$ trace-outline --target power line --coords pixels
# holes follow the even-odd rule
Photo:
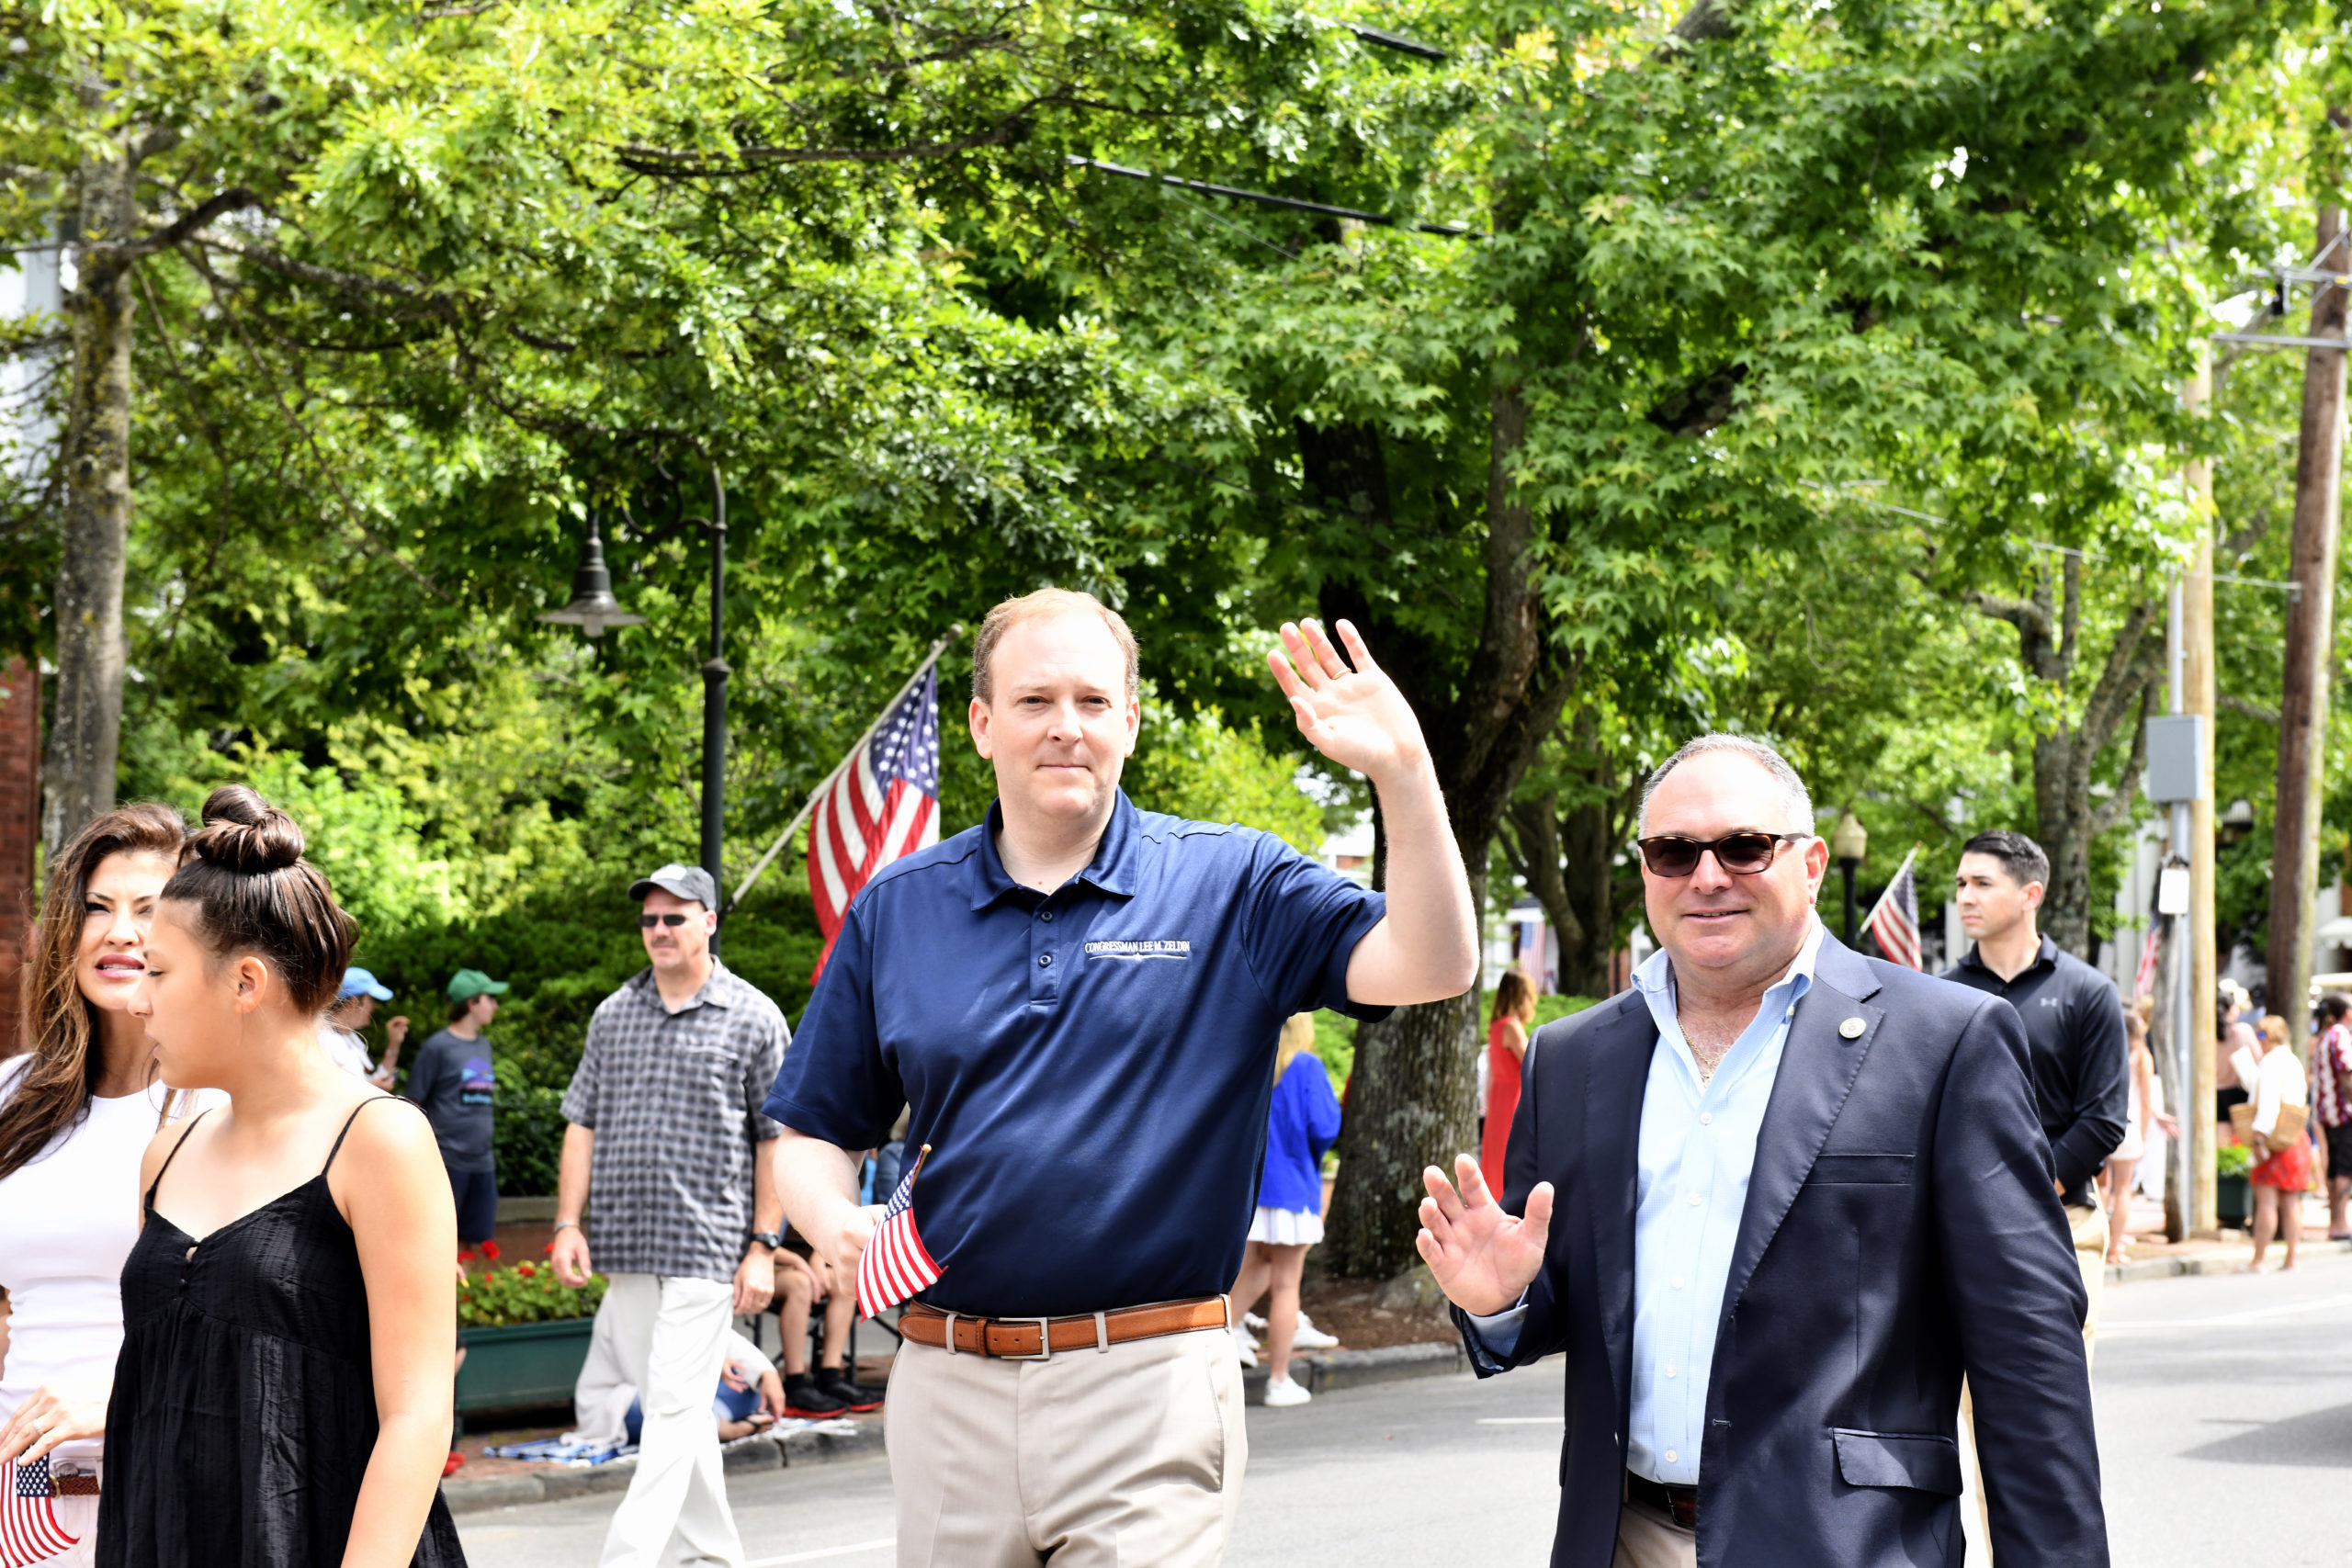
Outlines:
[[[1131,179],[1285,209],[1360,221],[1372,225],[1405,229],[1445,237],[1482,239],[1487,236],[1461,225],[1408,222],[1385,215],[1146,171],[1076,155],[1066,155],[1065,162],[1069,166],[1088,168]]]

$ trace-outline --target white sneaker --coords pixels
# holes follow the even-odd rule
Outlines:
[[[1263,1399],[1264,1405],[1274,1407],[1284,1407],[1299,1405],[1311,1402],[1310,1391],[1290,1379],[1285,1377],[1269,1380]]]
[[[1316,1349],[1335,1348],[1340,1343],[1337,1337],[1317,1328],[1303,1311],[1297,1316],[1294,1338],[1294,1347],[1302,1349]]]
[[[1257,1347],[1246,1330],[1238,1327],[1231,1330],[1241,1366],[1253,1368],[1258,1365]]]
[[[1254,1313],[1245,1313],[1243,1322],[1244,1327],[1254,1332],[1263,1332],[1268,1328],[1267,1320],[1262,1316]]]

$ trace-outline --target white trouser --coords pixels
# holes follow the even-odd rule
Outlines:
[[[633,1273],[613,1273],[602,1310],[612,1315],[613,1342],[626,1376],[639,1389],[643,1418],[636,1472],[608,1531],[600,1562],[606,1568],[658,1568],[666,1563],[716,1562],[741,1568],[744,1551],[729,1506],[713,1404],[732,1317],[733,1287],[727,1281]]]

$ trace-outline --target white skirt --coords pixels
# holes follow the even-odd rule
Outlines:
[[[1316,1245],[1324,1238],[1324,1227],[1320,1214],[1259,1206],[1256,1210],[1248,1237],[1249,1241],[1279,1246]]]

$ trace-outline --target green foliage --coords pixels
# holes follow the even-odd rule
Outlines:
[[[1271,832],[1307,855],[1317,854],[1325,837],[1323,809],[1296,783],[1299,759],[1269,750],[1258,721],[1237,728],[1214,706],[1182,718],[1156,703],[1147,704],[1143,739],[1123,781],[1126,792],[1140,807],[1197,820],[1240,823]]]
[[[2243,1179],[2249,1175],[2253,1163],[2253,1150],[2246,1145],[2235,1144],[2218,1144],[2215,1148],[2215,1168],[2217,1176],[2224,1178],[2234,1177]]]

